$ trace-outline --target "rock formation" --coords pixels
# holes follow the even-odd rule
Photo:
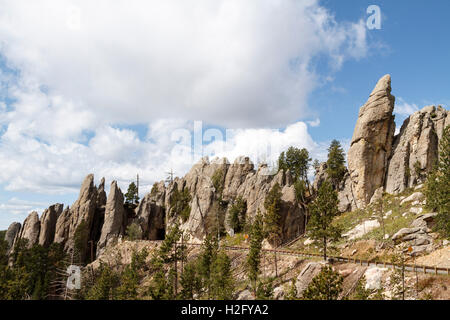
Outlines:
[[[141,201],[136,209],[137,223],[141,227],[143,239],[154,240],[163,239],[165,234],[165,208],[164,204],[165,194],[165,186],[163,181],[154,185],[150,193],[147,194]]]
[[[135,222],[141,229],[143,239],[160,240],[164,238],[166,229],[179,222],[183,230],[190,235],[192,241],[201,240],[205,234],[216,230],[230,231],[227,221],[231,205],[240,196],[246,201],[246,220],[251,221],[258,212],[265,214],[264,199],[277,182],[281,188],[282,199],[281,219],[282,241],[285,242],[303,233],[305,221],[305,209],[296,201],[294,185],[290,173],[282,170],[273,175],[264,163],[256,168],[249,158],[241,156],[231,164],[226,158],[210,160],[206,157],[197,162],[184,177],[176,178],[168,184],[163,181],[155,184],[150,193],[144,196],[137,207],[124,205],[124,197],[115,180],[111,185],[110,195],[106,196],[104,177],[97,188],[94,184],[94,177],[91,173],[84,179],[78,198],[72,206],[65,209],[59,204],[49,207],[43,214],[40,220],[36,212],[31,213],[22,224],[11,224],[5,237],[10,247],[20,238],[28,239],[30,246],[37,243],[47,247],[53,242],[62,244],[66,251],[74,248],[75,234],[83,223],[85,229],[82,246],[85,251],[80,253],[82,259],[86,258],[90,248],[96,257],[115,239],[125,234],[126,227]],[[362,208],[380,198],[384,192],[397,193],[424,181],[438,157],[438,145],[445,127],[450,124],[449,112],[441,107],[429,106],[411,115],[403,124],[399,133],[394,137],[395,127],[393,112],[395,99],[391,94],[391,77],[387,75],[379,80],[364,106],[360,109],[347,157],[348,169],[338,187],[339,210],[343,212]],[[322,163],[317,170],[313,188],[317,190],[322,182],[328,178],[326,163]],[[186,214],[182,218],[179,211],[183,209]],[[403,235],[397,235],[396,239],[404,239]],[[413,210],[422,208],[409,208]]]
[[[57,220],[59,216],[63,210],[63,204],[56,204],[51,206],[45,210],[41,217],[40,222],[41,227],[39,237],[39,244],[45,247],[47,247],[54,242],[56,227]]]
[[[19,233],[16,239],[17,242],[20,239],[24,239],[28,240],[28,247],[31,247],[38,242],[39,238],[40,227],[40,223],[39,218],[37,212],[33,211],[28,216],[25,220]]]
[[[340,212],[349,211],[364,207],[380,198],[383,192],[396,194],[423,182],[437,160],[439,156],[438,147],[444,128],[450,124],[449,112],[440,106],[428,106],[416,112],[404,121],[399,133],[394,137],[395,127],[393,112],[395,99],[391,94],[391,77],[387,75],[379,80],[366,103],[360,110],[347,158],[348,166],[348,172],[344,177],[338,189],[339,207]],[[316,190],[327,177],[326,168],[326,163],[322,163],[316,173],[316,177],[313,185]]]
[[[59,216],[56,223],[55,229],[55,233],[54,242],[62,244],[64,246],[67,241],[69,236],[70,218],[70,210],[67,206]]]
[[[386,75],[379,80],[365,105],[360,109],[358,118],[348,154],[348,165],[355,201],[358,207],[363,207],[369,203],[375,190],[384,186],[384,181],[389,157],[391,152],[395,129],[394,115],[392,115],[394,108],[395,97],[391,95],[391,79],[390,75]]]
[[[13,222],[8,228],[6,233],[5,236],[5,240],[7,241],[8,245],[8,251],[13,245],[14,241],[16,237],[20,231],[21,227],[21,224],[16,222]]]
[[[431,170],[438,157],[438,149],[439,141],[442,136],[443,130],[446,126],[450,124],[450,118],[447,111],[441,107],[429,106],[416,112],[406,119],[401,128],[400,132],[394,139],[392,151],[386,173],[386,181],[385,188],[386,192],[393,194],[402,192],[406,189],[422,182],[426,176]]]
[[[117,239],[120,235],[124,234],[124,220],[125,216],[124,201],[124,197],[120,189],[117,185],[117,181],[113,181],[111,185],[110,192],[108,196],[105,209],[105,213],[104,222],[101,231],[100,239],[97,246],[97,255],[101,253],[102,249],[106,247],[110,243]]]

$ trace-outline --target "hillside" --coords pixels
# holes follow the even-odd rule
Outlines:
[[[136,204],[125,203],[125,196],[114,180],[107,196],[104,177],[96,187],[92,173],[83,181],[78,199],[71,207],[60,204],[52,205],[39,216],[37,212],[32,212],[23,223],[12,223],[4,235],[10,254],[21,240],[26,240],[28,249],[36,245],[46,248],[58,243],[68,255],[75,253],[80,265],[87,265],[86,272],[97,272],[105,263],[118,272],[125,272],[127,265],[134,265],[133,255],[146,249],[148,254],[140,273],[140,288],[146,288],[155,278],[153,254],[163,247],[169,232],[178,226],[186,238],[187,254],[184,262],[194,261],[200,254],[205,236],[220,234],[220,247],[225,250],[230,260],[232,277],[235,282],[234,299],[254,299],[246,271],[246,261],[250,244],[247,236],[259,212],[265,217],[271,213],[267,201],[274,189],[280,190],[277,205],[279,230],[276,241],[267,238],[263,243],[265,250],[283,250],[287,252],[265,251],[260,271],[263,281],[273,278],[273,299],[284,299],[295,285],[298,298],[326,263],[331,263],[336,271],[343,276],[341,298],[351,298],[364,274],[373,297],[377,290],[385,289],[377,298],[391,299],[394,295],[391,280],[392,268],[381,266],[363,265],[373,262],[388,263],[399,255],[406,256],[405,264],[444,268],[450,268],[450,243],[433,230],[435,213],[426,208],[425,182],[439,158],[439,145],[446,127],[450,125],[449,112],[441,106],[428,106],[416,112],[404,121],[399,133],[395,134],[394,110],[395,98],[391,93],[391,77],[387,75],[379,80],[365,104],[361,107],[347,157],[348,166],[334,187],[337,196],[339,215],[333,220],[333,225],[342,229],[343,237],[335,243],[330,243],[328,250],[331,256],[346,258],[348,261],[321,261],[322,247],[310,240],[308,206],[320,188],[330,178],[327,162],[317,166],[314,182],[307,181],[303,198],[298,197],[298,180],[291,171],[281,168],[273,174],[265,164],[255,166],[248,157],[239,157],[232,164],[226,159],[200,159],[184,177],[177,177],[172,181],[155,183],[151,191]],[[407,291],[406,299],[450,299],[450,278],[444,274],[416,273],[407,270],[406,282],[408,287],[417,289]],[[244,206],[239,215],[245,218],[246,227],[239,230],[230,225],[230,215],[240,200]],[[138,294],[138,298],[151,298],[145,290]],[[165,265],[160,271],[169,272],[169,265]],[[176,273],[184,268],[175,264]],[[130,242],[130,229],[135,234]]]

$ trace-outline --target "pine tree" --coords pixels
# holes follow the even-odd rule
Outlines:
[[[343,277],[339,273],[334,271],[331,266],[326,265],[322,269],[320,273],[316,276],[313,279],[303,294],[303,298],[310,300],[337,300],[342,290]]]
[[[339,141],[333,140],[328,150],[327,171],[329,177],[334,187],[337,188],[342,179],[344,175],[346,170],[345,163],[345,156],[344,151]]]
[[[189,204],[192,199],[188,189],[184,188],[181,192],[177,189],[179,188],[175,188],[170,199],[170,209],[169,213],[170,217],[177,216],[181,217],[182,221],[185,222],[189,219],[191,209]]]
[[[119,276],[110,266],[106,264],[101,262],[100,266],[96,272],[98,275],[95,280],[94,285],[90,289],[86,297],[87,300],[112,300],[117,298],[116,293],[116,289],[119,283]]]
[[[203,287],[207,289],[207,292],[210,297],[211,293],[211,281],[212,283],[211,274],[211,269],[213,264],[216,259],[218,251],[218,239],[214,235],[210,234],[206,236],[202,245],[202,251],[199,257],[199,262],[198,267],[199,273],[202,279]]]
[[[366,278],[364,274],[358,281],[355,291],[352,297],[353,300],[368,300],[372,292],[368,289],[366,289]]]
[[[231,300],[233,296],[234,284],[231,269],[231,261],[225,251],[220,251],[217,255],[211,267],[211,293],[212,297],[216,300]]]
[[[228,222],[230,226],[235,232],[239,232],[243,230],[245,225],[245,216],[247,209],[247,205],[245,200],[240,196],[233,202],[233,203],[229,211],[228,220]]]
[[[282,238],[281,219],[281,215],[280,215],[282,203],[281,200],[281,188],[277,182],[272,188],[266,197],[264,202],[264,206],[266,210],[266,213],[264,217],[264,228],[269,242],[275,245],[280,245]]]
[[[202,285],[202,280],[198,272],[198,261],[188,262],[184,267],[183,272],[181,276],[180,283],[182,287],[181,294],[180,294],[182,299],[193,300],[195,294],[201,294],[203,288]]]
[[[259,211],[255,218],[251,227],[250,234],[250,246],[246,264],[247,266],[248,279],[252,282],[254,290],[256,293],[258,276],[260,271],[260,265],[262,244],[264,237],[263,218]]]
[[[125,203],[129,205],[137,205],[139,202],[138,189],[135,183],[133,182],[131,182],[125,195]]]
[[[427,207],[432,210],[436,210],[438,213],[435,219],[435,224],[434,229],[440,233],[445,237],[450,238],[450,126],[447,126],[444,131],[443,135],[440,142],[440,151],[438,164],[434,171],[429,175],[426,184],[426,189],[425,193],[427,200]]]
[[[310,206],[310,210],[311,214],[309,222],[308,222],[310,237],[317,242],[322,243],[323,249],[324,260],[327,261],[327,245],[328,241],[337,241],[341,236],[341,227],[332,225],[333,219],[339,214],[337,193],[327,179],[323,182],[318,191],[317,197]]]
[[[184,255],[184,251],[185,247],[176,245],[182,236],[182,232],[180,229],[178,223],[169,229],[164,240],[158,250],[153,253],[150,264],[150,271],[154,274],[148,290],[149,295],[155,300],[164,299],[173,299],[176,295],[173,288],[176,286],[177,278],[177,271],[170,267],[169,272],[166,272],[166,266],[171,266],[175,261],[179,261]]]
[[[285,297],[285,300],[297,300],[298,298],[298,293],[296,285],[296,280],[294,277],[291,281],[290,287],[289,288]]]
[[[127,240],[132,241],[138,240],[142,239],[142,231],[140,226],[135,222],[134,222],[127,226],[126,231],[126,236]]]
[[[309,190],[308,170],[312,159],[309,156],[309,152],[306,148],[301,149],[290,146],[286,152],[282,152],[279,157],[278,162],[278,170],[284,170],[285,172],[289,171],[292,177],[295,185],[297,184],[296,188],[296,192],[297,200],[305,203],[306,191]]]
[[[256,300],[269,300],[273,299],[274,290],[273,283],[273,278],[269,278],[266,282],[259,281],[257,286],[256,293]]]

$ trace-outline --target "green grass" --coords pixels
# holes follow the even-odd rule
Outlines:
[[[413,213],[409,213],[403,216],[404,213],[409,211],[412,206],[410,201],[400,206],[401,197],[406,197],[417,191],[422,191],[410,188],[397,195],[385,194],[383,198],[383,210],[384,214],[392,210],[392,214],[384,218],[385,233],[390,235],[390,237],[401,229],[409,227],[413,220],[419,216]],[[369,205],[365,210],[359,209],[354,211],[345,213],[336,218],[333,223],[342,227],[344,233],[349,231],[364,221],[373,219],[377,219],[381,222],[378,215],[374,214],[376,209],[374,205]],[[374,229],[363,236],[360,240],[367,240],[372,239],[380,241],[384,239],[383,228],[380,224],[380,227]],[[423,208],[423,213],[428,213],[427,209]],[[343,240],[338,243],[344,243],[344,238]]]
[[[245,243],[244,233],[236,233],[232,238],[230,235],[226,235],[226,237],[221,239],[223,240],[222,241],[223,245],[230,246],[243,246],[247,245]]]

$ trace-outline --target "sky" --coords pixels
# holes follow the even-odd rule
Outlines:
[[[325,160],[330,140],[337,139],[348,149],[359,109],[366,101],[378,79],[388,73],[392,76],[392,92],[396,97],[395,115],[398,126],[412,113],[430,104],[450,106],[450,44],[448,40],[450,4],[448,0],[415,1],[315,0],[232,0],[104,1],[0,0],[0,152],[0,231],[14,221],[22,222],[30,211],[41,212],[56,201],[69,206],[76,200],[82,180],[88,173],[94,173],[97,184],[105,176],[108,190],[110,182],[117,180],[123,191],[138,173],[141,181],[141,196],[150,190],[152,183],[165,179],[169,170],[182,177],[201,156],[226,156],[231,163],[240,155],[249,156],[256,163],[274,163],[280,152],[291,146],[307,148],[314,159]],[[374,5],[379,8],[380,25],[374,12],[366,9]]]

